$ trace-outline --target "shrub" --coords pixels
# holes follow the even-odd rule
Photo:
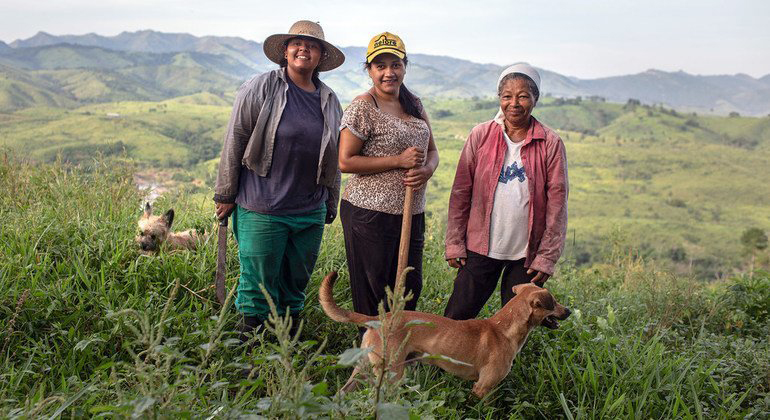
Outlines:
[[[671,198],[665,203],[673,207],[682,208],[686,208],[687,206],[685,201],[679,198]]]
[[[452,112],[448,110],[440,109],[434,112],[434,117],[438,119],[450,117],[454,115],[453,112]]]

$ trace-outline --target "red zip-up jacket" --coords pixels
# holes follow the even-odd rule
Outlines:
[[[445,259],[466,258],[468,250],[484,255],[488,254],[489,248],[491,216],[495,192],[507,148],[501,125],[493,120],[478,125],[473,128],[460,156],[450,197],[445,248]],[[528,182],[530,198],[529,204],[528,245],[525,267],[552,275],[556,264],[563,250],[566,237],[568,184],[566,153],[562,140],[555,132],[532,117],[532,123],[521,150],[522,160]]]

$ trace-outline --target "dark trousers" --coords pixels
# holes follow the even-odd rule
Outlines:
[[[471,319],[477,316],[495,289],[502,272],[502,280],[500,284],[501,302],[503,306],[514,296],[512,289],[515,285],[529,282],[537,273],[527,274],[523,259],[513,261],[507,260],[498,260],[468,250],[465,266],[459,269],[454,284],[454,288],[444,313],[445,317],[460,320]]]
[[[385,302],[385,307],[388,311],[385,287],[393,289],[395,285],[402,216],[364,209],[355,206],[343,199],[340,206],[340,217],[343,229],[354,311],[368,315],[378,315],[378,306],[381,301]],[[422,261],[424,241],[424,214],[412,215],[411,235],[407,265],[415,268],[408,273],[405,280],[406,293],[411,292],[414,296],[405,306],[405,310],[415,310],[422,288]]]

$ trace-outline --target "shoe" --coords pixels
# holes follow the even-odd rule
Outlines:
[[[239,333],[238,337],[241,343],[241,344],[245,344],[250,340],[251,336],[260,332],[263,327],[264,323],[264,319],[258,316],[243,315],[241,320],[237,326],[237,330]]]
[[[292,339],[294,338],[299,328],[300,323],[302,318],[301,317],[299,313],[295,314],[291,314],[290,316],[292,320],[292,324],[289,332]]]

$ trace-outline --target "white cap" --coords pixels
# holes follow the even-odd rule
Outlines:
[[[503,70],[498,79],[498,86],[502,79],[509,74],[516,73],[520,73],[525,75],[532,79],[535,83],[539,91],[541,81],[540,76],[538,72],[535,68],[530,65],[526,63],[518,63],[514,64]]]

